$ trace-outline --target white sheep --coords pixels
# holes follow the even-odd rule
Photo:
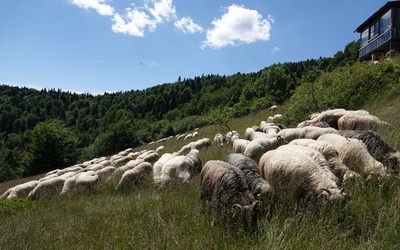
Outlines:
[[[194,149],[201,150],[205,148],[209,148],[211,145],[211,140],[208,138],[204,138],[200,139],[196,141],[191,144],[191,149]]]
[[[157,150],[155,150],[157,154],[161,154],[165,149],[165,146],[160,146],[155,149]]]
[[[283,145],[277,148],[277,150],[282,150],[290,153],[304,155],[308,156],[318,163],[318,164],[320,168],[321,174],[326,175],[330,179],[335,180],[333,181],[338,182],[339,180],[334,174],[329,166],[329,164],[325,157],[317,150],[310,147],[300,145],[286,144],[288,145]]]
[[[163,186],[174,180],[179,180],[184,182],[188,182],[190,178],[191,178],[196,174],[200,173],[201,169],[201,162],[198,149],[192,149],[186,156],[180,155],[172,158],[165,163],[162,167],[160,180],[160,184]]]
[[[326,128],[315,127],[309,126],[310,127],[296,128],[290,128],[282,129],[282,130],[278,132],[278,135],[282,137],[288,142],[289,142],[296,139],[304,138],[313,139],[317,139],[320,135],[328,133],[335,133],[338,131],[335,129],[330,127]]]
[[[234,141],[233,146],[233,152],[236,153],[244,153],[245,150],[247,146],[250,142],[250,140],[242,139],[238,139]]]
[[[175,157],[179,154],[176,153],[165,153],[154,163],[153,168],[153,179],[154,183],[159,184],[161,180],[161,175],[163,166],[166,162]]]
[[[340,190],[335,180],[330,178],[329,177],[329,173],[324,173],[324,170],[331,171],[326,169],[321,169],[317,162],[307,155],[295,154],[281,150],[272,150],[265,153],[261,158],[259,162],[260,175],[273,187],[274,191],[278,196],[285,195],[289,195],[297,201],[310,195],[322,196],[330,200],[342,200],[345,198],[345,194]]]
[[[319,137],[318,140],[326,141],[331,142],[334,147],[338,153],[340,158],[345,165],[350,169],[360,174],[364,177],[369,177],[373,175],[377,175],[380,177],[387,177],[388,175],[387,168],[380,162],[374,159],[369,153],[365,144],[359,140],[350,138],[346,138],[340,135],[336,134],[324,134]]]
[[[388,123],[381,120],[377,117],[372,115],[357,115],[347,114],[349,115],[344,115],[338,119],[338,129],[341,130],[371,130],[375,131],[379,128],[388,125]]]
[[[78,175],[75,182],[75,189],[81,192],[93,190],[96,186],[98,184],[99,178],[98,174],[94,171],[86,171],[88,172],[84,172]]]
[[[39,184],[39,181],[35,180],[20,184],[8,189],[1,197],[0,195],[0,200],[6,199],[19,198],[26,198],[29,193]]]
[[[244,155],[248,156],[257,162],[264,153],[270,150],[276,149],[278,147],[282,145],[287,144],[286,140],[284,140],[281,136],[277,136],[277,137],[271,139],[269,138],[261,138],[253,140],[247,145],[245,150],[243,151]]]
[[[116,168],[116,169],[107,180],[108,181],[109,181],[113,180],[118,179],[122,176],[124,172],[135,167],[145,161],[142,159],[135,159],[130,161],[125,165],[118,168]]]
[[[153,169],[152,165],[148,162],[142,162],[142,163],[135,167],[135,168],[125,171],[116,187],[117,190],[123,190],[128,189],[135,185],[137,185],[141,182],[149,180],[152,178]]]
[[[354,172],[347,167],[340,159],[338,153],[331,142],[325,141],[309,139],[295,139],[288,144],[293,145],[300,145],[309,147],[319,151],[323,155],[327,161],[332,172],[341,180],[345,179],[346,176],[351,176],[358,177],[359,175]]]
[[[217,133],[214,138],[214,145],[218,146],[222,146],[223,144],[223,135],[219,133]]]
[[[99,177],[99,179],[100,181],[105,180],[108,178],[115,172],[116,168],[112,166],[108,166],[106,167],[105,167],[101,169],[96,171],[96,172]]]
[[[127,156],[123,156],[123,157],[118,158],[111,162],[112,163],[110,164],[116,168],[118,168],[125,165],[126,164],[130,161],[133,160],[131,157]]]
[[[38,183],[32,191],[28,194],[27,198],[30,199],[38,199],[53,196],[58,195],[61,193],[64,183],[66,179],[62,177],[55,177]]]
[[[225,140],[227,144],[233,144],[234,140],[238,139],[240,138],[240,134],[236,131],[232,131],[228,132],[225,136]]]

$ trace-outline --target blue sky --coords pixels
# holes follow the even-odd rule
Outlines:
[[[323,57],[331,57],[351,41],[359,39],[359,34],[352,32],[366,19],[387,2],[379,0],[284,0],[280,1],[264,0],[122,0],[0,0],[0,84],[38,88],[51,88],[82,93],[102,94],[108,92],[140,90],[157,85],[176,82],[180,76],[181,79],[210,74],[231,75],[238,72],[245,73],[256,72],[275,63],[294,62]]]

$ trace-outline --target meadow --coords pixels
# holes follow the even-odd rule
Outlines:
[[[240,225],[236,226],[220,223],[212,225],[210,213],[201,204],[199,190],[199,177],[197,176],[187,184],[177,183],[161,189],[149,184],[135,188],[127,192],[117,192],[112,184],[103,183],[90,193],[50,198],[34,201],[23,199],[0,201],[0,249],[322,249],[400,249],[400,182],[397,176],[383,182],[374,179],[346,187],[345,191],[351,198],[344,204],[321,204],[308,207],[300,213],[294,213],[292,204],[278,203],[271,215],[265,208],[258,218],[258,231],[256,235],[245,231]],[[388,92],[365,104],[363,108],[391,124],[391,128],[378,131],[390,144],[399,150],[400,134],[399,126],[400,96]],[[281,106],[275,111],[263,110],[235,120],[230,123],[231,128],[242,134],[247,127],[257,125],[275,112],[285,114],[286,106]],[[203,164],[212,159],[224,159],[232,150],[231,145],[213,146],[200,152]],[[168,152],[174,152],[189,141],[169,140],[159,144],[142,146],[134,150],[152,149],[163,144]],[[222,132],[217,126],[208,126],[199,129],[199,137],[208,137],[212,139],[217,132]],[[12,186],[30,179],[38,179],[40,175],[0,184],[0,194]]]

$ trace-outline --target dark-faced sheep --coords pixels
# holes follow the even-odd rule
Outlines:
[[[206,163],[201,171],[200,190],[200,197],[204,205],[208,202],[214,214],[213,219],[220,218],[231,220],[238,220],[241,216],[246,230],[250,224],[253,232],[255,232],[257,228],[257,202],[249,189],[242,171],[226,162],[215,160],[211,160]]]
[[[232,154],[228,154],[226,162],[240,169],[244,173],[246,181],[250,190],[255,197],[266,196],[272,192],[272,188],[266,180],[262,178],[259,172],[258,165],[253,159],[249,157],[239,153]]]

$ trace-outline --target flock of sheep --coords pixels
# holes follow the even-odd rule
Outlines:
[[[375,177],[382,179],[399,172],[400,153],[382,139],[375,130],[387,124],[364,110],[355,111],[340,109],[334,109],[310,115],[310,120],[302,122],[295,128],[287,128],[272,121],[280,116],[272,117],[256,126],[246,128],[243,139],[238,132],[232,131],[224,135],[216,134],[214,140],[214,148],[226,144],[232,144],[232,153],[225,159],[210,160],[203,165],[200,156],[201,150],[213,146],[210,138],[203,138],[184,145],[179,151],[171,153],[163,153],[164,149],[163,145],[154,150],[147,150],[136,152],[130,148],[110,157],[102,157],[69,167],[48,172],[45,177],[12,187],[0,196],[0,200],[18,197],[25,197],[29,199],[39,199],[45,197],[92,190],[101,182],[114,183],[117,190],[128,189],[143,182],[152,182],[161,188],[171,182],[187,182],[196,175],[200,175],[200,198],[204,205],[208,204],[216,218],[231,218],[241,216],[249,217],[252,229],[256,229],[257,207],[266,205],[261,201],[270,200],[268,197],[285,195],[299,201],[307,197],[317,197],[328,201],[345,200],[348,196],[343,190],[347,182]],[[198,136],[197,131],[189,137],[178,135],[176,139]]]

